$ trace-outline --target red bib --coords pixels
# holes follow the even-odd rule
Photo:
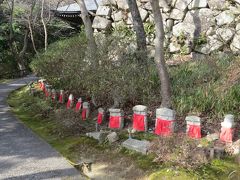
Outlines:
[[[172,134],[172,131],[171,126],[174,121],[163,120],[159,118],[158,117],[156,125],[155,134],[159,135],[168,136]]]
[[[189,137],[199,139],[201,138],[201,129],[199,125],[189,125],[188,134]]]
[[[145,124],[144,120],[145,116],[144,115],[134,114],[133,117],[133,129],[140,131],[145,131]]]
[[[119,129],[120,127],[120,118],[122,117],[118,116],[111,116],[109,122],[109,128],[115,129]]]

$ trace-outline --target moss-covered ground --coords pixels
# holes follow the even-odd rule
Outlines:
[[[51,104],[42,97],[44,96],[39,93],[35,96],[30,95],[26,87],[12,93],[9,98],[8,102],[12,108],[12,112],[25,124],[57,150],[65,157],[76,163],[84,156],[94,156],[98,162],[113,163],[113,159],[118,159],[121,163],[115,165],[115,169],[112,169],[113,176],[118,177],[119,172],[130,167],[127,166],[133,166],[134,172],[131,169],[132,176],[126,175],[131,173],[127,171],[125,175],[122,175],[122,178],[129,179],[184,179],[240,179],[240,166],[234,161],[234,157],[226,158],[222,160],[216,159],[210,163],[194,170],[190,169],[185,169],[178,166],[174,166],[169,163],[165,164],[159,164],[153,161],[155,155],[144,156],[134,152],[118,147],[120,146],[110,145],[106,143],[100,144],[96,141],[90,138],[85,137],[84,134],[72,135],[64,135],[62,131],[61,131],[63,127],[55,120],[53,116],[43,115],[51,111]],[[146,138],[150,140],[154,138],[153,134],[148,136],[141,134],[137,138],[142,139]],[[121,140],[127,138],[127,134],[122,133],[120,136]]]

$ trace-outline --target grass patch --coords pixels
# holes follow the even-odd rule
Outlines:
[[[6,84],[7,83],[11,81],[13,79],[0,79],[0,83]]]
[[[97,156],[101,156],[103,161],[108,156],[108,160],[126,158],[131,161],[135,162],[137,168],[142,169],[146,174],[150,174],[149,179],[155,180],[156,179],[222,179],[239,179],[240,175],[240,166],[235,163],[233,158],[227,158],[223,160],[214,160],[210,163],[194,170],[190,169],[184,169],[168,162],[164,164],[153,162],[155,155],[151,154],[146,156],[120,147],[117,145],[110,145],[106,143],[100,144],[95,140],[84,136],[85,135],[67,135],[63,134],[61,125],[54,120],[50,114],[53,108],[49,102],[44,100],[42,95],[34,96],[30,96],[26,87],[11,93],[8,102],[11,107],[12,105],[12,110],[22,122],[32,129],[36,133],[45,140],[65,157],[76,163],[84,151],[89,151]],[[155,135],[142,133],[135,134],[135,138],[152,140]],[[121,140],[128,138],[126,131],[119,134]]]

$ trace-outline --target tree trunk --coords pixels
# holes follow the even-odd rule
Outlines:
[[[170,84],[169,73],[168,73],[164,57],[164,32],[162,16],[159,5],[159,0],[150,0],[154,17],[156,34],[155,45],[155,50],[156,48],[155,55],[155,62],[158,70],[158,74],[160,79],[161,85],[161,96],[162,98],[161,107],[171,108],[172,104],[171,103],[171,91]]]
[[[136,33],[137,41],[137,46],[139,51],[146,51],[146,36],[143,24],[137,4],[136,0],[127,0],[132,17],[133,21],[133,27]]]
[[[88,46],[91,52],[90,52],[91,54],[95,52],[97,47],[96,44],[94,37],[92,25],[91,19],[90,19],[88,11],[85,4],[84,0],[77,0],[77,2],[80,8],[81,13],[81,17],[85,26],[85,30],[86,36],[88,40]]]
[[[32,24],[33,16],[33,12],[36,2],[36,0],[35,0],[32,2],[32,6],[30,10],[30,14],[28,18],[28,25],[30,33],[30,35],[34,51],[35,51],[36,55],[38,55],[38,51],[37,51],[34,38],[33,33]]]
[[[43,14],[44,10],[44,6],[45,0],[42,0],[41,16],[41,20],[43,25],[44,31],[44,38],[45,36],[44,41],[45,47],[44,45],[45,48],[45,52],[47,49],[48,44],[47,40],[48,42],[48,37],[46,24],[44,20]]]

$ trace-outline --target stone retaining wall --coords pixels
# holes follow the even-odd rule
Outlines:
[[[160,5],[164,21],[164,26],[166,37],[165,46],[168,47],[169,52],[175,54],[187,54],[196,53],[208,55],[216,51],[229,52],[240,55],[240,0],[160,0]],[[132,27],[132,19],[126,0],[103,0],[99,6],[93,24],[93,28],[97,31],[106,30],[110,28],[124,25],[130,28]],[[144,22],[145,26],[149,27],[147,42],[148,42],[148,47],[153,49],[154,41],[153,17],[151,7],[149,0],[138,0],[139,11]]]

